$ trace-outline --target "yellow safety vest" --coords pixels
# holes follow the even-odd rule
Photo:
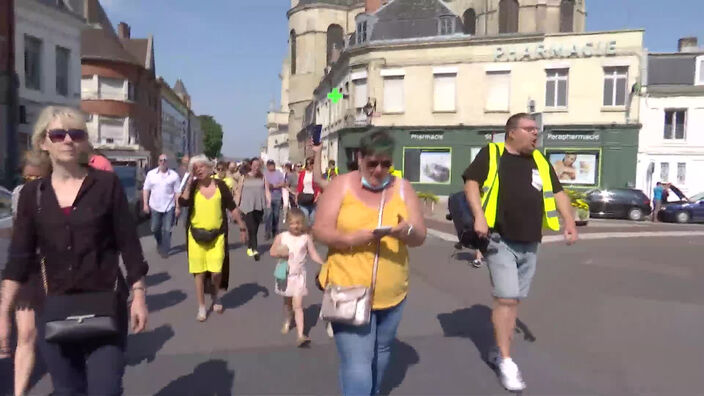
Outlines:
[[[504,143],[489,143],[489,168],[487,176],[482,188],[482,205],[488,225],[491,229],[495,225],[498,202],[499,179],[497,174],[499,159],[504,151]],[[543,227],[551,230],[558,231],[560,227],[553,190],[552,181],[550,175],[550,164],[539,150],[533,150],[533,159],[536,163],[543,186],[543,200],[544,204]]]

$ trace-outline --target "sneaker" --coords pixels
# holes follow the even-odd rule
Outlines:
[[[260,256],[258,251],[254,250],[253,252],[253,256],[255,260],[255,261],[259,261],[260,260]]]
[[[196,318],[199,322],[204,322],[207,318],[207,312],[205,307],[199,307]]]
[[[253,257],[254,255],[254,251],[250,248],[248,248],[246,252],[249,257]]]
[[[519,368],[511,358],[501,359],[499,366],[500,378],[502,384],[506,390],[513,392],[523,391],[526,387],[526,385],[522,378]]]

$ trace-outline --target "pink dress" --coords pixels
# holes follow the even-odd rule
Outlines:
[[[306,261],[308,253],[308,242],[310,238],[308,234],[303,234],[299,236],[294,236],[287,231],[280,234],[281,239],[281,243],[289,249],[288,268],[288,277],[285,290],[281,290],[277,281],[275,284],[275,293],[286,297],[303,296],[307,295],[306,278]]]

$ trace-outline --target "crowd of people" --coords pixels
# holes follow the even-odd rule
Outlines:
[[[279,171],[276,163],[255,158],[240,162],[215,162],[204,155],[181,158],[178,170],[168,169],[168,154],[159,155],[158,166],[146,174],[143,190],[143,212],[151,217],[151,228],[160,257],[170,258],[172,228],[181,220],[185,228],[188,271],[193,275],[197,301],[196,320],[205,323],[210,313],[224,313],[220,293],[228,289],[230,278],[229,225],[234,223],[248,256],[260,261],[258,234],[263,221],[266,240],[274,240],[268,253],[277,260],[273,281],[275,292],[283,298],[284,320],[281,332],[286,335],[295,323],[298,347],[311,343],[304,331],[303,299],[308,293],[308,262],[319,264],[315,282],[324,293],[321,313],[339,353],[340,387],[344,395],[378,394],[409,293],[409,248],[423,245],[427,232],[419,200],[411,183],[393,173],[394,138],[384,130],[372,130],[363,137],[355,160],[342,175],[332,160],[323,170],[321,146],[312,146],[314,155],[301,164],[284,164]],[[56,394],[120,395],[122,390],[128,327],[138,333],[145,329],[148,319],[145,278],[148,268],[122,185],[90,145],[83,114],[67,107],[48,107],[40,115],[32,138],[33,150],[27,153],[23,165],[24,184],[15,190],[13,233],[0,293],[0,357],[10,357],[12,315],[18,326],[15,359],[15,394],[24,395],[35,362],[34,347],[38,343]],[[492,316],[497,346],[492,359],[507,390],[521,390],[526,387],[509,353],[519,302],[527,296],[535,270],[542,228],[559,229],[557,212],[564,218],[566,239],[571,244],[578,238],[568,200],[552,167],[536,149],[537,127],[528,114],[517,114],[506,123],[506,142],[485,147],[464,174],[466,195],[475,219],[474,231],[491,242],[483,253],[491,275],[495,304]],[[327,246],[327,257],[320,256],[315,244]],[[120,268],[119,257],[124,261],[125,275]],[[280,222],[288,229],[279,233]],[[206,293],[212,300],[206,307]]]

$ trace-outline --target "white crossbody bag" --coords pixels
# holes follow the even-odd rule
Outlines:
[[[320,318],[327,321],[357,326],[367,325],[370,321],[374,291],[375,289],[381,244],[380,240],[377,244],[373,265],[371,287],[361,286],[340,286],[328,284],[324,292],[320,314]],[[378,227],[382,227],[382,220],[385,201],[386,189],[383,189],[378,214]]]

